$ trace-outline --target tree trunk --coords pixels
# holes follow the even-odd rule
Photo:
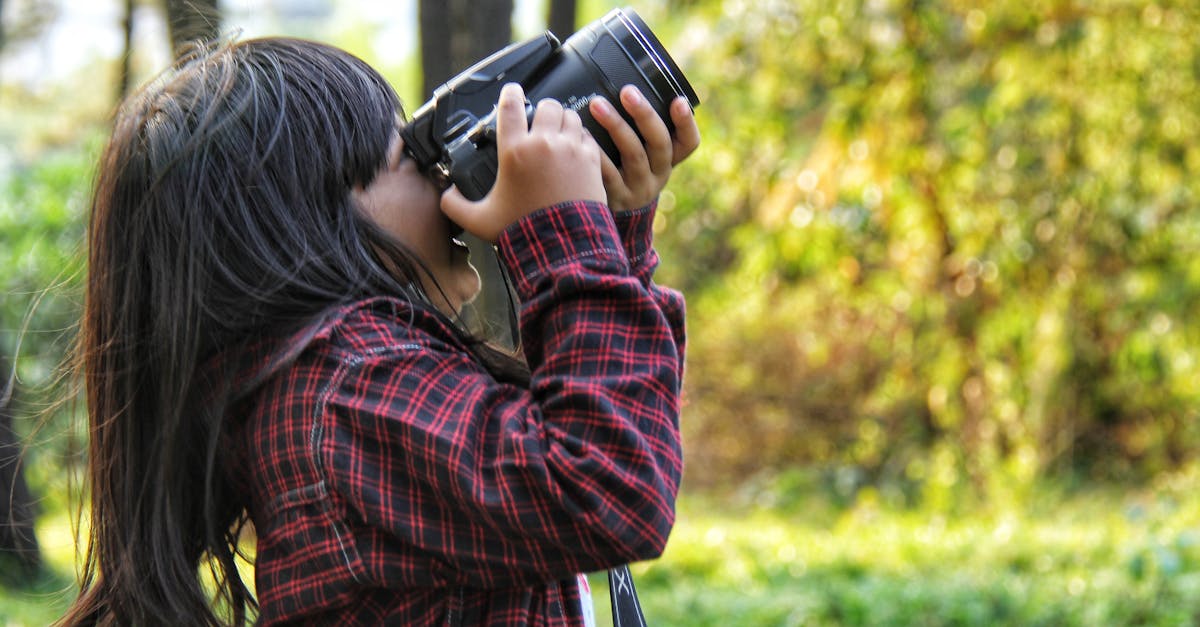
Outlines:
[[[547,24],[549,30],[555,34],[560,40],[564,40],[576,31],[577,7],[577,0],[550,0]]]
[[[513,0],[493,0],[485,2],[476,2],[469,0],[458,0],[450,3],[456,9],[459,22],[466,25],[466,30],[457,30],[458,39],[455,52],[457,65],[462,69],[512,42],[512,17],[514,5]]]
[[[434,89],[479,60],[511,43],[513,0],[420,0],[419,7],[424,98],[430,97]],[[473,305],[473,311],[465,312],[465,318],[474,326],[491,329],[486,335],[501,344],[512,346],[516,344],[516,333],[510,324],[511,297],[491,244],[467,234],[462,238],[472,251],[473,264],[479,272],[483,288]]]
[[[211,41],[219,35],[221,15],[217,0],[164,0],[164,4],[170,41],[173,53],[177,56],[187,44],[197,41]]]
[[[5,35],[6,33],[5,25],[3,19],[3,13],[4,1],[0,0],[0,51],[2,51],[5,45],[6,41]]]
[[[467,0],[420,0],[419,13],[424,97],[430,97],[434,89],[468,66],[510,43],[512,35],[511,18],[514,0],[471,1]]]
[[[131,81],[132,39],[134,7],[134,0],[124,0],[122,23],[123,44],[118,81],[117,98],[118,102],[123,101],[128,93]]]
[[[451,26],[449,3],[444,0],[420,0],[418,8],[420,35],[420,48],[423,78],[422,98],[427,99],[432,95],[433,90],[451,76],[453,71],[450,52]]]
[[[34,526],[36,510],[34,501],[24,479],[20,440],[14,428],[15,415],[13,399],[16,378],[12,375],[12,365],[5,355],[0,355],[0,403],[0,580],[15,584],[26,582],[40,570],[41,556]]]

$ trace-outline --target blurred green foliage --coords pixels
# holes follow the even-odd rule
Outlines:
[[[86,436],[86,425],[71,414],[73,381],[69,363],[82,300],[84,212],[93,168],[91,150],[78,148],[48,151],[32,164],[18,166],[0,177],[0,269],[0,294],[0,353],[15,366],[14,402],[17,432],[26,439],[25,477],[34,484],[36,493],[67,488],[66,468],[81,454]]]
[[[10,356],[20,352],[22,359],[21,379],[35,387],[47,381],[66,353],[67,331],[75,326],[79,313],[79,287],[82,281],[82,247],[86,196],[92,168],[88,155],[74,151],[43,156],[36,164],[16,170],[0,180],[0,267],[6,268],[0,279],[6,299],[0,304],[0,315],[5,333],[3,348]]]
[[[670,47],[700,92],[704,146],[675,176],[657,228],[664,260],[660,280],[686,288],[691,306],[687,430],[692,480],[700,484],[741,481],[754,472],[819,464],[859,485],[886,484],[904,498],[1021,491],[1048,474],[1138,480],[1194,460],[1200,445],[1200,328],[1190,323],[1200,312],[1200,226],[1198,125],[1200,6],[1190,1],[866,0],[675,1]]]

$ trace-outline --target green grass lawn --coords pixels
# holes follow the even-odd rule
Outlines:
[[[649,625],[713,626],[836,625],[1087,625],[1191,625],[1200,623],[1200,498],[1189,498],[1190,490],[1119,493],[1110,491],[1047,500],[1035,506],[981,507],[960,515],[883,508],[868,493],[853,507],[835,509],[816,499],[795,498],[787,509],[746,507],[694,497],[681,501],[678,523],[663,559],[633,567]],[[0,626],[45,625],[58,616],[70,596],[74,555],[69,524],[63,517],[44,520],[39,530],[50,567],[47,575],[21,589],[0,590]],[[592,578],[600,624],[609,624],[605,580],[602,574]]]
[[[634,571],[650,625],[724,626],[797,625],[1002,625],[1023,626],[1200,625],[1200,499],[1160,494],[1135,495],[1106,492],[1054,500],[1035,507],[982,508],[959,516],[881,509],[867,497],[854,507],[834,512],[816,506],[810,517],[801,506],[787,513],[776,510],[737,511],[685,500],[666,554],[657,562],[636,565]],[[595,589],[605,590],[603,575],[593,579]]]

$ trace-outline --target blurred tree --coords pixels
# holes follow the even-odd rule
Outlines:
[[[16,432],[14,404],[16,378],[11,361],[0,351],[0,412],[0,583],[12,585],[27,581],[39,572],[41,565],[41,555],[34,527],[36,510],[34,501],[25,480],[21,439]]]
[[[560,40],[564,40],[576,31],[577,15],[577,0],[549,0],[547,24],[549,30],[555,34]]]
[[[423,80],[422,97],[429,98],[435,89],[453,75],[456,66],[451,56],[451,42],[453,35],[453,28],[451,16],[451,3],[437,0],[421,0],[418,7],[419,16],[421,60]]]
[[[132,79],[131,73],[133,36],[133,23],[135,4],[134,0],[124,0],[122,15],[122,53],[118,73],[118,79],[117,98],[118,102],[124,100],[129,91]]]
[[[0,367],[0,575],[28,574],[42,562],[33,524],[36,509],[34,495],[65,490],[67,468],[82,436],[68,414],[52,411],[65,406],[53,400],[68,397],[59,370],[72,340],[71,331],[79,315],[76,297],[81,261],[77,251],[83,235],[83,205],[91,162],[83,150],[66,155],[48,155],[36,165],[0,175],[0,291]],[[30,438],[40,423],[48,434],[52,427],[65,437]]]
[[[218,0],[163,0],[163,2],[172,50],[177,54],[186,45],[195,41],[208,41],[217,37],[220,31],[221,15]]]
[[[419,16],[424,97],[428,98],[438,86],[472,64],[511,43],[513,0],[420,0]],[[474,324],[491,328],[491,333],[500,343],[511,345],[515,343],[508,313],[512,300],[491,245],[465,233],[463,238],[470,248],[484,288],[467,314]]]
[[[57,16],[58,10],[57,3],[46,0],[30,0],[14,3],[10,1],[0,0],[0,54],[6,48],[16,43],[34,38]]]
[[[421,44],[421,57],[424,85],[422,95],[429,98],[435,88],[473,63],[511,43],[513,0],[421,0],[419,4],[419,16]]]
[[[1065,0],[970,2],[960,0],[728,0],[670,3],[677,8],[671,48],[701,93],[705,147],[673,181],[658,223],[664,281],[685,287],[692,302],[688,432],[696,481],[813,464],[859,469],[864,477],[934,494],[967,486],[983,491],[1012,489],[1048,475],[1139,478],[1200,459],[1200,327],[1186,323],[1200,315],[1200,178],[1200,150],[1191,139],[1200,131],[1200,76],[1196,69],[1200,5],[1182,0],[1082,4]]]
[[[30,222],[38,222],[42,216],[18,216],[15,210],[22,200],[10,193],[0,194],[0,269],[0,283],[4,297],[0,302],[0,584],[19,585],[30,583],[41,567],[42,557],[34,526],[36,499],[29,487],[26,474],[28,451],[18,425],[25,416],[25,407],[17,403],[20,377],[16,350],[21,345],[20,330],[28,327],[25,322],[30,304],[27,287],[29,263],[36,255],[35,251],[23,249],[23,245],[32,234],[23,227]],[[52,2],[30,0],[14,3],[0,1],[0,55],[12,47],[35,38],[57,15],[57,4]],[[27,344],[37,353],[39,341],[34,339]],[[0,172],[0,185],[3,184],[5,172]]]

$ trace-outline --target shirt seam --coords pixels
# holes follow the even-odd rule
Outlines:
[[[405,343],[369,348],[341,358],[337,369],[319,393],[319,401],[316,405],[312,430],[310,436],[310,452],[315,469],[321,480],[316,486],[320,486],[314,500],[321,503],[323,512],[338,543],[340,552],[348,572],[356,583],[365,583],[365,573],[358,573],[366,565],[353,542],[353,536],[346,527],[345,522],[335,515],[332,492],[328,488],[329,472],[322,460],[322,449],[325,435],[324,418],[327,413],[326,409],[334,390],[344,381],[351,371],[361,366],[369,357],[388,352],[421,349],[420,345],[413,343]],[[354,563],[359,563],[360,568],[355,568]]]
[[[531,284],[565,266],[590,258],[605,260],[611,260],[619,263],[624,268],[628,262],[625,258],[624,251],[609,247],[600,247],[576,252],[564,257],[549,262],[542,266],[531,269],[524,277],[525,282]]]

